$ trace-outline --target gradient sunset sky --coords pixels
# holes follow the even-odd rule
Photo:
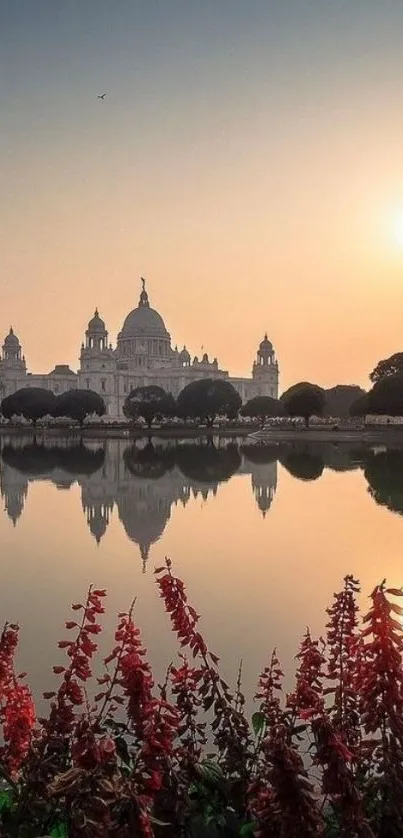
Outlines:
[[[202,347],[234,374],[249,374],[258,343],[266,330],[277,351],[281,373],[280,390],[301,379],[327,386],[342,382],[368,385],[367,375],[378,360],[403,347],[403,0],[81,0],[1,0],[0,5],[0,263],[1,279],[0,338],[14,325],[32,372],[47,372],[57,363],[69,363],[75,368],[86,325],[97,305],[114,342],[128,311],[137,305],[141,275],[147,277],[151,304],[161,312],[174,344],[186,343],[193,356]],[[106,91],[105,103],[95,98]]]

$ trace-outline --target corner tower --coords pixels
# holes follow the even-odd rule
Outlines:
[[[82,389],[90,389],[100,394],[104,401],[109,414],[115,409],[113,403],[115,390],[114,381],[114,375],[116,367],[112,346],[108,342],[108,333],[104,322],[96,309],[93,318],[89,321],[85,336],[85,342],[81,347],[78,387]]]
[[[268,340],[267,332],[259,346],[255,362],[253,366],[252,375],[254,387],[255,395],[261,395],[268,396],[278,399],[279,379],[279,371],[278,364],[272,343]]]

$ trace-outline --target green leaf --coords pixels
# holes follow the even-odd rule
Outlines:
[[[131,759],[126,740],[122,737],[117,737],[115,741],[116,750],[119,757],[125,765],[130,766],[131,764]]]
[[[60,822],[60,823],[54,825],[50,831],[49,835],[53,838],[68,838],[68,832],[67,827],[64,823]]]
[[[264,714],[258,711],[252,715],[252,724],[254,732],[256,736],[262,735],[266,725]]]
[[[241,838],[248,838],[248,837],[253,835],[255,829],[254,824],[250,822],[242,825],[239,833],[240,837]]]
[[[207,760],[203,760],[200,764],[196,766],[196,771],[202,781],[214,786],[219,786],[225,780],[221,767],[217,763]]]
[[[0,792],[0,811],[8,811],[12,809],[13,802],[13,796],[12,792],[8,790],[2,789]]]

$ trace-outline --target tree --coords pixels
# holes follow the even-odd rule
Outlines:
[[[386,359],[381,360],[370,374],[369,379],[370,377],[371,382],[375,383],[386,377],[401,374],[403,374],[403,352],[398,352]]]
[[[403,416],[403,374],[388,375],[378,380],[368,394],[368,413],[393,416]]]
[[[329,416],[336,417],[348,417],[350,415],[350,408],[358,399],[365,396],[367,392],[357,385],[336,385],[335,387],[325,390],[325,402],[324,413]]]
[[[369,396],[366,392],[353,402],[350,406],[349,412],[350,416],[366,416],[370,411],[370,403]]]
[[[285,410],[283,405],[279,400],[266,396],[256,396],[248,401],[241,409],[240,413],[243,416],[260,419],[261,425],[263,427],[268,417],[279,417],[285,415]]]
[[[127,397],[123,406],[123,412],[126,417],[131,420],[143,417],[150,429],[154,419],[174,415],[175,411],[175,401],[171,393],[167,394],[162,387],[151,385],[134,388]]]
[[[92,390],[80,389],[71,389],[58,396],[55,400],[53,415],[57,417],[66,416],[77,421],[82,426],[86,417],[91,414],[104,415],[106,411],[105,404],[101,396]]]
[[[52,392],[46,389],[45,388],[23,388],[4,398],[1,405],[1,411],[4,417],[9,419],[15,415],[21,415],[32,422],[35,427],[38,419],[53,412],[56,398]]]
[[[219,414],[232,418],[236,417],[242,404],[239,394],[229,382],[221,379],[202,379],[190,383],[184,387],[177,399],[177,407],[178,415],[184,418],[194,418],[205,421],[210,428]]]
[[[304,417],[307,427],[309,424],[309,418],[314,415],[320,416],[323,412],[325,404],[325,391],[318,386],[307,382],[301,382],[292,386],[282,395],[280,400],[289,416],[294,417]]]

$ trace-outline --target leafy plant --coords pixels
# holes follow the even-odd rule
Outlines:
[[[45,696],[50,706],[44,718],[37,720],[33,700],[24,675],[16,675],[15,662],[19,631],[17,624],[6,624],[0,638],[0,828],[2,838],[66,838],[114,836],[118,838],[231,838],[396,838],[403,834],[403,608],[397,603],[403,592],[383,582],[372,591],[370,611],[362,617],[357,606],[358,582],[349,575],[327,611],[326,638],[315,640],[307,629],[299,648],[294,687],[287,696],[283,688],[283,672],[275,650],[259,678],[255,710],[250,720],[246,717],[241,665],[234,692],[219,673],[219,657],[210,651],[199,627],[200,617],[188,601],[184,583],[174,575],[170,560],[156,570],[156,584],[181,648],[177,661],[169,665],[164,683],[156,686],[134,616],[134,606],[119,615],[113,644],[94,692],[91,687],[106,591],[90,587],[85,602],[72,605],[72,618],[65,623],[68,635],[57,644],[66,654],[65,664],[52,667],[58,682]]]

